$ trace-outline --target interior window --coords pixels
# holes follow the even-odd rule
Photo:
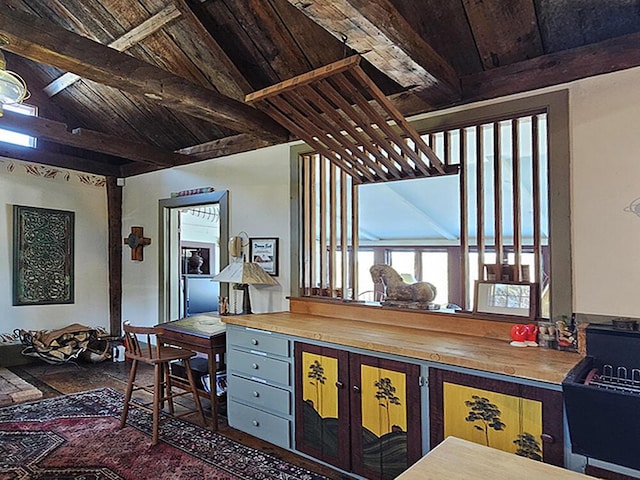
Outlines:
[[[435,304],[459,306],[463,310],[472,310],[475,280],[490,280],[490,273],[501,270],[499,281],[538,283],[540,293],[537,311],[544,317],[550,316],[551,294],[551,260],[550,183],[548,115],[547,107],[529,107],[529,111],[520,108],[517,115],[498,113],[468,123],[451,121],[453,127],[443,128],[446,120],[434,121],[439,127],[422,132],[423,138],[445,165],[445,174],[392,181],[349,183],[349,178],[326,158],[315,153],[300,155],[301,215],[301,256],[303,260],[300,281],[302,295],[319,295],[369,301],[372,289],[374,302],[380,299],[372,287],[368,270],[372,264],[388,263],[408,282],[427,281],[436,285],[438,293]],[[568,251],[569,234],[557,220],[555,229],[561,232],[557,251]],[[561,309],[565,311],[571,298],[559,291]],[[570,262],[560,262],[563,278],[570,270]],[[566,174],[564,159],[553,167]],[[360,255],[360,248],[372,253]],[[564,138],[561,147],[569,147]],[[560,212],[566,207],[558,203]]]

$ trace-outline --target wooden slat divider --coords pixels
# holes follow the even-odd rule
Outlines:
[[[353,124],[362,129],[363,133],[369,136],[369,139],[377,145],[372,148],[376,149],[380,149],[380,144],[387,144],[386,140],[382,133],[371,125],[375,122],[370,118],[372,109],[366,99],[361,98],[361,101],[356,103],[360,110],[357,109],[347,101],[340,98],[344,96],[340,91],[346,91],[348,84],[342,81],[342,77],[337,77],[332,81],[325,82],[318,87],[325,91],[329,91],[332,99],[350,119]],[[402,167],[404,159],[394,151],[388,151],[389,155],[398,165],[383,155],[381,160],[388,170],[386,177],[388,180],[390,174],[397,179],[402,178],[402,174],[409,175],[402,168],[398,170],[398,166]]]
[[[544,276],[543,277],[542,255],[540,217],[540,171],[539,164],[540,160],[539,137],[539,116],[534,114],[531,118],[532,132],[531,131],[532,144],[532,185],[533,207],[533,236],[534,262],[536,274],[536,278],[542,292]]]
[[[310,229],[308,241],[310,250],[309,275],[310,280],[308,285],[311,290],[317,282],[317,273],[316,262],[318,253],[316,245],[317,231],[317,220],[316,207],[317,203],[318,167],[318,162],[322,161],[321,155],[312,155],[310,182],[310,225]]]
[[[355,182],[359,183],[363,180],[359,172],[355,170],[348,165],[341,161],[340,157],[337,157],[335,153],[327,148],[324,144],[313,139],[314,138],[309,138],[305,142],[321,154],[329,159],[333,162],[337,162],[338,165],[352,176]],[[304,133],[304,129],[295,122],[291,120],[273,104],[268,101],[261,104],[261,108],[293,133],[299,136]]]
[[[312,89],[303,86],[301,92],[290,92],[281,96],[292,105],[296,106],[303,116],[305,111],[316,106],[328,107],[327,116],[331,117],[337,113],[323,98]],[[380,152],[374,150],[367,152],[355,147],[351,152],[353,160],[359,161],[358,171],[374,183],[376,179],[375,175],[384,175],[384,170],[379,170],[379,166],[369,157],[368,153],[376,157],[380,157]],[[327,140],[333,139],[327,147],[332,149],[332,146],[339,145],[339,140],[344,134],[334,126],[334,122],[325,121],[320,117],[308,117],[308,120],[317,128],[324,128],[329,135]],[[353,128],[353,133],[352,137],[359,139],[359,133]]]
[[[397,109],[393,104],[366,74],[360,66],[355,66],[350,72],[355,76],[374,93],[374,97],[390,118],[392,118],[404,133],[418,145],[421,151],[429,160],[432,166],[440,173],[445,173],[442,162],[430,147],[425,143],[417,132]]]
[[[336,295],[336,264],[337,242],[337,227],[336,223],[337,211],[337,190],[336,180],[337,168],[332,162],[329,166],[329,249],[328,253],[329,257],[328,270],[328,285],[330,296],[335,297]]]
[[[355,175],[359,182],[370,183],[400,179],[430,176],[434,173],[447,173],[438,157],[383,93],[359,66],[360,56],[353,56],[247,95],[246,101],[259,107],[338,166]],[[414,148],[410,147],[403,135],[414,142]],[[388,125],[389,118],[396,123],[397,128]],[[331,97],[325,93],[329,87],[333,91]],[[318,91],[320,95],[309,95],[310,91]],[[375,103],[378,108],[374,108],[369,102]]]
[[[476,233],[478,257],[478,279],[481,280],[484,278],[484,262],[485,248],[484,225],[484,150],[483,127],[479,124],[476,128],[476,168],[477,172],[476,179],[476,202],[477,216]]]
[[[326,135],[323,137],[317,137],[316,143],[322,146],[324,151],[328,153],[325,157],[337,164],[342,168],[351,170],[351,173],[358,178],[364,177],[369,179],[373,179],[373,175],[368,170],[361,167],[356,158],[350,155],[349,164],[345,164],[340,157],[335,155],[336,149],[339,145],[339,141],[331,136]],[[303,111],[297,109],[295,105],[283,97],[274,97],[268,100],[276,108],[290,121],[297,126],[295,128],[302,132],[312,131],[317,127],[307,117]]]
[[[326,115],[336,123],[343,123],[346,132],[353,138],[358,138],[361,142],[360,144],[363,148],[360,158],[365,157],[363,161],[376,173],[379,178],[386,178],[386,172],[382,167],[385,161],[377,158],[378,148],[364,135],[357,131],[355,127],[351,125],[349,117],[345,118],[342,110],[334,109],[317,90],[308,86],[303,86],[299,88],[301,96],[309,103],[309,100],[318,105],[325,111]],[[368,154],[375,156],[377,161],[373,161],[368,158]]]
[[[312,187],[311,186],[311,173],[313,166],[313,160],[314,154],[309,155],[304,155],[301,160],[302,166],[302,211],[303,217],[302,221],[303,229],[302,247],[303,251],[301,265],[301,285],[304,295],[309,295],[311,283],[310,270],[310,264],[312,260],[312,255],[310,245],[312,219],[311,211],[312,207],[311,194]]]
[[[415,177],[417,172],[411,166],[407,161],[407,157],[411,158],[416,165],[416,168],[422,172],[424,177],[431,175],[424,162],[414,150],[409,148],[404,138],[387,123],[386,119],[381,118],[365,96],[356,88],[345,74],[343,74],[331,79],[343,92],[347,92],[360,110],[364,113],[369,122],[376,125],[381,133],[376,133],[377,140],[379,144],[386,144],[391,141],[391,146],[387,151],[392,158],[397,162],[405,176]],[[395,150],[394,145],[401,149],[402,155]],[[382,133],[388,137],[383,137]]]
[[[359,223],[358,217],[359,207],[358,186],[352,183],[351,193],[352,197],[351,202],[352,203],[351,216],[352,234],[350,266],[351,274],[351,283],[352,291],[351,298],[355,300],[358,294],[358,257],[359,235],[358,227]]]
[[[322,158],[319,159],[319,171],[318,176],[320,186],[319,191],[319,230],[318,243],[320,264],[319,269],[319,287],[322,291],[327,285],[327,193],[326,188],[327,172],[327,168],[328,159]]]
[[[494,173],[493,177],[494,193],[494,245],[496,256],[496,263],[502,265],[504,260],[503,231],[503,226],[502,215],[503,211],[502,204],[502,174],[500,124],[496,121],[493,125],[493,141]]]
[[[513,235],[514,261],[516,272],[516,280],[522,281],[522,255],[521,210],[520,168],[520,147],[519,124],[518,119],[512,119],[511,124],[512,150],[512,182],[513,204]]]
[[[463,299],[463,308],[470,309],[470,294],[467,282],[469,267],[469,227],[468,223],[469,219],[468,208],[468,183],[469,159],[466,152],[467,144],[467,132],[464,127],[459,130],[459,153],[460,175],[460,219],[461,223],[460,228],[460,242],[461,248],[460,263],[460,287]]]
[[[348,271],[349,273],[348,262],[348,236],[347,199],[350,189],[348,185],[347,173],[341,170],[340,179],[340,203],[341,207],[340,212],[340,237],[341,259],[341,267],[343,298],[347,298],[349,280]]]

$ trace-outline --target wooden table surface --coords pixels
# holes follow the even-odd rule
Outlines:
[[[450,320],[450,329],[443,328],[433,329],[404,326],[390,320],[386,323],[373,323],[369,321],[339,318],[303,313],[277,312],[223,317],[223,322],[351,347],[355,347],[422,360],[428,360],[450,365],[465,367],[553,384],[559,386],[567,374],[582,357],[577,354],[536,347],[517,348],[510,345],[510,339],[506,333],[504,339],[468,334],[461,330],[455,319]]]
[[[565,480],[586,480],[595,478],[586,475],[491,448],[454,437],[448,437],[416,463],[399,476],[395,480],[508,480],[516,479],[521,480],[538,480],[542,479]]]

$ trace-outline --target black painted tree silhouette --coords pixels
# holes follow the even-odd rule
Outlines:
[[[512,442],[518,446],[518,448],[515,453],[517,455],[529,458],[540,461],[543,459],[540,444],[533,435],[527,432],[523,432],[525,433],[518,434],[517,438]]]
[[[387,431],[391,432],[390,410],[389,412],[390,405],[401,405],[400,399],[395,395],[396,389],[392,384],[391,379],[385,377],[380,379],[373,384],[378,390],[375,395],[375,397],[379,402],[379,406],[380,406],[386,409],[387,417]]]
[[[485,442],[486,446],[489,446],[489,440],[488,433],[490,428],[499,431],[503,430],[506,426],[500,419],[501,412],[495,404],[491,403],[489,399],[474,394],[471,401],[465,401],[465,405],[471,409],[465,419],[468,422],[481,422],[481,425],[473,425],[476,429],[484,432],[485,436]]]
[[[324,369],[322,365],[318,360],[314,360],[314,362],[309,366],[309,370],[306,376],[312,380],[309,383],[315,388],[316,394],[315,410],[320,413],[320,385],[324,385],[326,378],[324,375]]]

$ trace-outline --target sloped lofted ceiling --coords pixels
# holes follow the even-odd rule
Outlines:
[[[0,155],[107,175],[123,177],[285,142],[293,135],[266,114],[244,103],[245,95],[360,52],[367,73],[402,113],[408,115],[537,88],[640,65],[640,4],[635,0],[610,0],[606,2],[579,2],[568,0],[200,0],[5,0],[0,15],[0,33],[9,69],[23,75],[33,96],[28,102],[39,107],[40,119],[24,119],[8,112],[0,120],[0,127],[38,136],[37,150],[0,144]]]

